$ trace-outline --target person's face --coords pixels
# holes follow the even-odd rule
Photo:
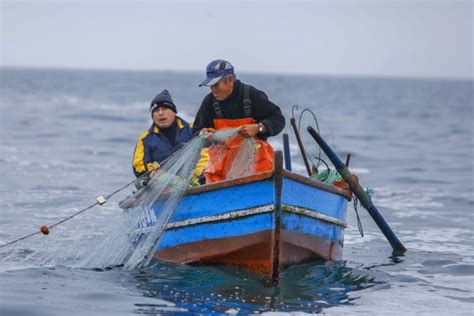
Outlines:
[[[176,115],[176,113],[170,109],[165,107],[158,107],[153,111],[152,116],[153,121],[155,125],[159,128],[167,128],[171,126],[175,119]]]
[[[219,80],[218,82],[210,87],[213,94],[217,101],[222,101],[226,99],[232,92],[234,84],[234,79],[230,77],[231,78],[223,79]]]

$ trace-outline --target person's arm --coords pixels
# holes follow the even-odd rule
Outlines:
[[[198,134],[204,128],[214,128],[213,119],[213,113],[214,112],[210,111],[210,107],[209,104],[213,101],[210,99],[210,95],[207,95],[203,100],[201,105],[195,118],[193,125],[193,134],[194,136]]]
[[[148,171],[154,168],[152,161],[150,150],[148,147],[144,145],[144,138],[148,135],[148,131],[145,131],[139,138],[136,145],[132,164],[134,173],[137,178],[142,175]]]
[[[264,125],[264,131],[262,136],[266,136],[265,138],[269,136],[274,136],[280,133],[283,129],[285,125],[285,119],[279,107],[269,100],[261,95],[258,91],[255,97],[256,102],[255,107],[255,117],[258,122]]]

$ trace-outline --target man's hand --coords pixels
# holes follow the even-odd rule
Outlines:
[[[199,136],[206,135],[210,133],[213,133],[217,131],[213,128],[204,128],[200,130],[199,135]]]
[[[252,137],[258,134],[258,124],[245,124],[247,125],[243,125],[238,128],[238,132],[243,136],[246,137]]]

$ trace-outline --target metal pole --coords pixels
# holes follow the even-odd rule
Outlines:
[[[390,243],[394,251],[404,253],[406,249],[394,233],[372,202],[370,196],[365,191],[359,183],[357,178],[353,176],[345,164],[341,161],[337,155],[322,138],[310,125],[307,130],[319,145],[334,165],[339,173],[349,185],[351,189],[371,216],[382,232]]]
[[[283,145],[284,151],[285,165],[285,169],[289,171],[293,170],[292,169],[291,162],[291,158],[289,144],[289,137],[287,133],[284,133],[283,136]]]

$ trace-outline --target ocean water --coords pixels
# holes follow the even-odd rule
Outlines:
[[[349,208],[343,260],[339,262],[306,264],[292,267],[283,273],[277,286],[267,284],[257,275],[232,267],[211,267],[165,264],[137,270],[127,270],[121,267],[98,268],[81,266],[75,254],[92,252],[94,238],[113,228],[120,213],[118,202],[131,191],[122,191],[101,208],[95,208],[54,229],[47,237],[38,235],[0,251],[0,315],[106,315],[214,313],[319,313],[331,315],[368,314],[474,315],[473,167],[474,155],[473,130],[473,81],[239,74],[242,80],[263,89],[282,110],[287,119],[286,131],[290,136],[294,169],[303,174],[305,170],[289,125],[293,104],[310,109],[316,114],[321,130],[342,157],[351,152],[351,168],[359,177],[362,184],[374,189],[374,202],[408,250],[404,255],[396,256],[368,214],[359,207],[365,238],[360,237],[352,204]],[[165,88],[170,90],[181,116],[191,122],[207,90],[197,87],[202,75],[197,73],[129,72],[30,69],[5,69],[0,69],[0,171],[0,245],[36,231],[41,226],[56,222],[94,203],[97,195],[111,193],[134,179],[131,168],[132,155],[137,138],[150,124],[149,103],[155,94]],[[275,148],[282,148],[280,135],[270,139]]]

